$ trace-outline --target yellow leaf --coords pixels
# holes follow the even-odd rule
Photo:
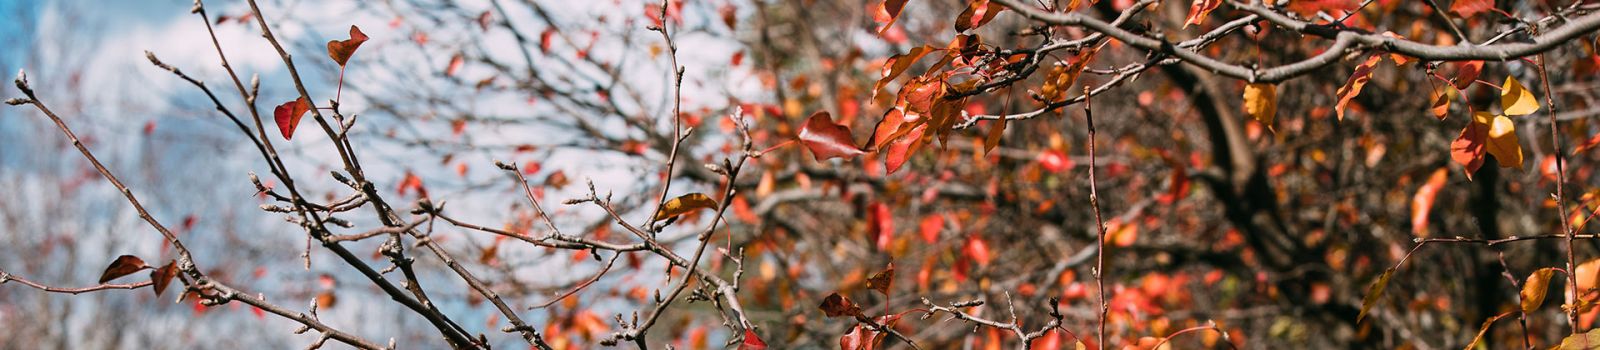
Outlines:
[[[691,193],[673,199],[666,202],[657,213],[653,220],[658,221],[692,212],[701,209],[716,208],[717,204],[714,200],[704,194],[698,193]]]
[[[1573,335],[1566,337],[1556,349],[1565,350],[1587,350],[1600,349],[1600,328],[1590,330],[1586,333]]]
[[[1554,272],[1552,268],[1547,267],[1538,270],[1528,276],[1521,291],[1521,306],[1524,313],[1532,312],[1540,307],[1544,300],[1548,290],[1550,280]]]
[[[1364,296],[1360,311],[1358,314],[1357,322],[1359,323],[1373,306],[1378,302],[1379,298],[1386,287],[1395,270],[1391,268],[1383,273],[1370,287],[1366,295]]]
[[[1275,85],[1260,83],[1251,83],[1246,86],[1244,92],[1244,109],[1246,114],[1270,128],[1274,120],[1277,107]]]
[[[1513,77],[1508,75],[1502,86],[1501,93],[1501,106],[1505,115],[1525,115],[1533,113],[1540,108],[1536,98]]]
[[[1502,167],[1522,169],[1524,159],[1515,130],[1515,123],[1509,118],[1505,116],[1494,116],[1490,125],[1489,136],[1487,143],[1487,152],[1494,156],[1500,163]],[[1475,115],[1475,119],[1480,118]],[[1488,114],[1479,112],[1481,114]]]

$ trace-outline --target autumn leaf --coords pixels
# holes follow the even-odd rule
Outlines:
[[[453,55],[446,68],[444,72],[445,76],[453,76],[461,69],[464,64],[464,58],[462,54],[458,53]]]
[[[1184,25],[1184,29],[1193,24],[1201,24],[1206,18],[1208,14],[1220,6],[1222,2],[1221,0],[1193,0],[1189,13]]]
[[[767,344],[751,329],[746,329],[744,333],[744,339],[739,348],[739,350],[764,350],[768,348]]]
[[[1503,168],[1512,168],[1523,169],[1524,158],[1515,129],[1515,123],[1509,118],[1505,116],[1493,116],[1492,123],[1488,130],[1487,152],[1495,157]],[[1478,118],[1475,114],[1475,123]]]
[[[819,162],[827,159],[836,157],[848,159],[866,153],[861,148],[855,145],[850,131],[846,126],[834,123],[829,113],[825,111],[819,111],[809,117],[799,133],[799,139],[813,154],[814,158]]]
[[[141,259],[135,256],[129,255],[122,255],[117,258],[105,269],[100,278],[98,283],[104,284],[110,281],[150,267]]]
[[[1465,168],[1465,172],[1469,181],[1471,180],[1471,175],[1481,167],[1486,150],[1489,131],[1489,119],[1484,117],[1489,115],[1483,112],[1479,112],[1474,115],[1473,119],[1451,145],[1452,159]]]
[[[1002,5],[986,0],[977,0],[975,1],[970,1],[967,8],[959,14],[954,25],[956,32],[962,32],[981,27],[991,21],[1000,12],[1005,9]]]
[[[282,135],[286,140],[290,140],[298,124],[305,113],[309,112],[310,108],[309,102],[303,97],[301,98],[278,105],[274,110],[274,117]]]
[[[1056,65],[1046,76],[1044,85],[1040,89],[1040,93],[1046,102],[1058,102],[1063,101],[1076,79],[1098,52],[1098,47],[1082,51],[1067,65]]]
[[[1262,83],[1251,83],[1246,85],[1243,96],[1245,113],[1264,125],[1270,129],[1275,117],[1275,113],[1277,108],[1275,85]]]
[[[1485,12],[1494,7],[1494,0],[1455,0],[1450,7],[1450,11],[1456,13],[1464,18],[1472,17],[1479,13]]]
[[[1563,350],[1591,350],[1600,349],[1600,328],[1596,328],[1582,334],[1576,334],[1566,337],[1556,349]]]
[[[1502,110],[1505,115],[1526,115],[1537,111],[1540,107],[1535,97],[1526,89],[1513,77],[1508,75],[1502,86],[1500,99]]]
[[[1358,324],[1362,320],[1371,308],[1376,304],[1387,285],[1395,270],[1391,268],[1385,271],[1369,288],[1367,294],[1364,296],[1357,320]]]
[[[1572,154],[1577,155],[1595,147],[1595,146],[1600,145],[1600,133],[1591,136],[1573,149]]]
[[[935,243],[943,229],[944,223],[944,218],[942,214],[935,213],[924,217],[919,224],[919,232],[922,239],[928,243]]]
[[[692,212],[701,209],[715,209],[717,205],[716,201],[704,194],[700,193],[692,193],[683,195],[665,202],[652,220],[658,221]]]
[[[1382,61],[1382,56],[1375,54],[1368,57],[1366,61],[1357,67],[1344,85],[1336,91],[1338,101],[1335,108],[1339,120],[1343,121],[1346,105],[1358,95],[1364,86],[1371,78],[1371,76],[1377,64]]]
[[[1482,61],[1466,61],[1457,63],[1457,75],[1454,80],[1453,85],[1457,90],[1464,90],[1471,86],[1476,80],[1480,73],[1484,62]]]
[[[1427,228],[1429,221],[1429,215],[1439,192],[1446,183],[1448,171],[1446,168],[1440,168],[1433,172],[1427,181],[1417,191],[1413,196],[1411,205],[1412,215],[1412,233],[1420,237],[1427,237]]]
[[[848,298],[836,293],[830,293],[822,302],[819,307],[824,313],[826,317],[853,316],[861,315],[861,308],[855,304]]]
[[[970,235],[962,248],[965,256],[979,263],[980,266],[986,266],[990,263],[991,257],[990,251],[985,241],[976,235]]]
[[[882,4],[882,13],[876,14],[874,18],[882,24],[877,34],[881,35],[893,25],[903,10],[908,0],[885,0]]]
[[[349,59],[361,44],[368,40],[368,36],[361,32],[357,26],[352,25],[349,31],[350,38],[345,40],[335,40],[327,42],[327,48],[329,56],[342,67],[346,65]]]
[[[895,274],[895,268],[891,262],[886,269],[871,276],[867,281],[868,288],[877,291],[885,296],[889,295]]]
[[[881,202],[874,202],[868,206],[867,218],[869,235],[876,239],[876,247],[880,250],[885,251],[889,249],[893,239],[893,221],[888,204]]]
[[[169,262],[161,267],[151,271],[151,279],[154,293],[159,297],[165,290],[177,273],[175,262]]]
[[[1467,350],[1475,349],[1481,341],[1483,337],[1494,323],[1500,319],[1513,314],[1512,312],[1509,312],[1491,317],[1485,320],[1476,336],[1464,349],[1469,349]]]
[[[1430,105],[1429,111],[1436,119],[1443,120],[1448,116],[1448,113],[1451,102],[1450,93],[1447,91],[1437,91],[1434,95],[1434,100]]]
[[[1521,308],[1524,313],[1532,312],[1541,306],[1546,296],[1549,287],[1549,283],[1554,273],[1554,269],[1546,267],[1535,271],[1527,277],[1520,293],[1521,297]]]

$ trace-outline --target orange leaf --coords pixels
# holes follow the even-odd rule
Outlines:
[[[327,42],[327,49],[330,57],[342,67],[346,65],[349,59],[361,44],[368,40],[368,36],[361,32],[357,26],[352,25],[349,31],[350,38],[345,40],[335,40]]]
[[[1554,273],[1554,269],[1546,267],[1535,271],[1527,277],[1520,293],[1521,297],[1521,308],[1524,313],[1532,312],[1541,306],[1547,294],[1550,280]]]
[[[976,235],[971,235],[964,244],[963,251],[965,255],[975,261],[981,266],[987,266],[991,259],[990,251],[986,242]]]
[[[1201,24],[1210,13],[1221,5],[1222,1],[1218,0],[1193,0],[1189,14],[1184,25],[1185,28],[1192,24]]]
[[[935,213],[927,216],[923,218],[919,226],[919,231],[922,239],[928,243],[935,243],[943,229],[944,223],[944,219],[943,215]]]
[[[1479,116],[1475,114],[1474,118],[1451,145],[1452,159],[1463,166],[1469,181],[1471,180],[1471,174],[1476,172],[1482,164],[1484,155],[1487,150],[1487,142],[1489,131],[1489,123],[1485,122],[1478,122]],[[1487,114],[1480,111],[1479,114]]]
[[[460,70],[464,64],[464,58],[461,53],[456,53],[458,54],[453,55],[444,73],[447,76],[454,76],[456,72]]]
[[[1456,13],[1464,18],[1468,18],[1489,10],[1494,6],[1494,0],[1455,0],[1450,7],[1450,11]]]
[[[713,209],[717,207],[717,202],[705,194],[699,193],[690,193],[670,200],[664,203],[660,210],[653,219],[655,221],[663,220],[672,217],[686,214],[701,209]]]
[[[1446,182],[1448,172],[1446,168],[1440,168],[1431,174],[1429,178],[1417,191],[1413,196],[1411,205],[1412,213],[1412,232],[1417,235],[1422,237],[1426,237],[1426,231],[1429,221],[1429,215],[1433,206],[1438,193]]]
[[[150,267],[141,259],[135,256],[129,255],[122,255],[113,261],[104,271],[99,280],[99,283],[103,284],[115,279]]]
[[[305,113],[310,110],[310,104],[304,97],[281,104],[274,109],[274,117],[282,135],[286,140],[290,140],[299,122]]]
[[[1457,62],[1457,75],[1453,83],[1458,90],[1464,90],[1469,87],[1475,82],[1481,71],[1483,65],[1483,61],[1467,61],[1465,62]]]
[[[1365,84],[1371,79],[1371,75],[1376,66],[1382,59],[1381,55],[1374,54],[1368,58],[1365,62],[1358,66],[1346,82],[1337,92],[1337,97],[1338,101],[1335,109],[1339,120],[1343,120],[1346,105],[1358,95]]]
[[[830,158],[836,157],[848,159],[866,153],[862,149],[854,144],[850,130],[846,126],[834,123],[829,113],[825,111],[820,111],[813,114],[802,128],[799,134],[800,141],[812,152],[815,159],[820,162]]]
[[[962,12],[958,16],[954,25],[957,32],[963,32],[983,26],[989,22],[1000,12],[1005,9],[1002,5],[986,0],[977,0],[969,2],[968,7]]]

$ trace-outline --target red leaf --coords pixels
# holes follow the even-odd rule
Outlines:
[[[935,213],[937,214],[931,214],[923,218],[920,224],[919,231],[923,240],[928,243],[935,243],[937,240],[940,233],[943,229],[944,221],[943,215]]]
[[[891,28],[905,7],[907,0],[885,0],[880,8],[882,11],[874,14],[874,19],[883,24],[878,31],[881,36],[887,29]]]
[[[968,257],[976,261],[981,266],[986,266],[990,261],[991,257],[989,249],[985,241],[976,235],[971,235],[967,240],[963,248],[963,253]]]
[[[1455,0],[1450,7],[1450,11],[1456,13],[1464,18],[1468,18],[1480,13],[1487,11],[1494,6],[1494,0]]]
[[[741,350],[765,350],[769,346],[752,330],[746,328],[743,342],[739,348]]]
[[[300,120],[310,109],[309,103],[303,97],[298,99],[281,104],[274,109],[274,117],[282,135],[286,140],[290,140]]]
[[[1412,233],[1426,238],[1427,227],[1429,222],[1429,215],[1433,206],[1438,193],[1446,183],[1448,171],[1444,168],[1440,168],[1431,174],[1427,182],[1422,185],[1413,196],[1411,208],[1412,210]]]
[[[1579,145],[1575,147],[1571,154],[1577,155],[1582,153],[1600,144],[1600,133],[1596,133],[1598,134],[1592,136]]]
[[[415,190],[420,194],[426,193],[425,192],[422,181],[419,176],[409,171],[407,171],[397,187],[397,193],[402,196],[407,195],[410,191]]]
[[[1060,173],[1071,169],[1074,165],[1070,158],[1062,152],[1058,150],[1048,150],[1037,155],[1037,160],[1044,169],[1052,173]]]
[[[456,72],[460,70],[464,64],[464,58],[461,53],[456,53],[451,59],[444,73],[447,76],[454,76]]]
[[[887,250],[891,244],[893,239],[893,226],[892,217],[888,206],[880,201],[869,205],[868,218],[869,235],[876,238],[876,245],[879,250]]]
[[[837,157],[849,159],[866,152],[854,144],[850,130],[846,126],[834,123],[829,113],[825,111],[819,111],[809,117],[799,134],[799,139],[813,154],[816,161],[822,161],[831,158]]]
[[[150,267],[141,259],[135,256],[129,255],[122,255],[113,261],[105,270],[99,279],[99,283],[103,284],[115,279]]]
[[[1472,121],[1461,133],[1451,146],[1451,154],[1453,160],[1464,167],[1467,178],[1471,181],[1471,174],[1475,173],[1483,163],[1484,156],[1487,150],[1486,143],[1489,131],[1489,125]]]
[[[350,38],[346,40],[335,40],[327,42],[327,49],[330,57],[342,67],[346,65],[349,59],[361,44],[368,40],[368,36],[361,32],[358,27],[352,25],[349,32]]]
[[[153,292],[159,297],[170,283],[172,279],[176,276],[177,272],[176,266],[174,262],[170,262],[163,266],[152,271],[151,274],[151,280],[153,283]]]
[[[1457,76],[1452,84],[1459,90],[1464,90],[1469,87],[1477,78],[1481,72],[1484,61],[1466,61],[1464,62],[1457,62]]]
[[[1358,66],[1343,86],[1337,90],[1337,94],[1338,102],[1335,108],[1339,120],[1343,120],[1345,110],[1345,106],[1359,94],[1365,84],[1371,79],[1371,75],[1376,66],[1382,59],[1381,55],[1374,54],[1368,58],[1365,62]]]

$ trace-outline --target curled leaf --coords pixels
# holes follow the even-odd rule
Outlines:
[[[352,25],[349,31],[350,38],[345,40],[335,40],[327,42],[327,49],[330,57],[342,67],[346,65],[349,59],[361,44],[368,40],[368,36],[361,32],[357,26]]]
[[[809,117],[799,134],[800,141],[812,152],[815,159],[820,162],[830,158],[840,157],[848,159],[866,153],[861,148],[855,145],[850,131],[846,126],[834,123],[829,113],[825,111],[819,111]]]
[[[717,202],[705,194],[699,193],[690,193],[670,200],[664,203],[660,210],[652,220],[657,221],[663,220],[668,218],[685,214],[701,209],[713,209],[717,207]]]
[[[1364,86],[1371,78],[1371,76],[1377,64],[1381,61],[1383,56],[1376,54],[1369,56],[1367,60],[1356,68],[1345,84],[1336,91],[1338,101],[1335,110],[1339,120],[1343,120],[1346,105],[1358,95]]]
[[[889,295],[891,287],[895,274],[895,270],[893,265],[891,262],[886,269],[871,276],[867,281],[868,288],[877,291],[886,296]]]
[[[837,293],[830,293],[822,302],[819,307],[824,313],[826,317],[853,316],[861,315],[861,308],[849,299]]]
[[[1364,296],[1361,307],[1357,320],[1358,324],[1362,320],[1371,308],[1376,304],[1387,285],[1395,270],[1392,268],[1385,270],[1385,271],[1369,288],[1367,294]]]
[[[1204,21],[1208,14],[1220,6],[1223,1],[1219,0],[1193,0],[1191,6],[1188,16],[1184,24],[1184,29],[1190,25],[1195,24],[1200,24]]]
[[[1436,170],[1422,186],[1418,188],[1417,192],[1413,196],[1411,207],[1412,211],[1412,233],[1421,237],[1426,237],[1428,223],[1428,219],[1438,193],[1446,183],[1448,171],[1445,167]]]
[[[156,269],[151,272],[151,279],[154,293],[159,297],[177,274],[176,266],[174,262],[170,262]]]
[[[1524,313],[1532,312],[1541,306],[1546,296],[1549,287],[1549,283],[1554,273],[1554,269],[1546,267],[1535,271],[1527,277],[1520,292],[1521,298],[1521,308]]]
[[[104,284],[110,281],[150,267],[141,259],[135,256],[129,255],[122,255],[117,258],[105,269],[100,278],[98,283]]]
[[[1530,114],[1536,111],[1540,108],[1536,98],[1513,77],[1508,75],[1502,86],[1500,99],[1502,110],[1505,115],[1525,115]]]
[[[1450,94],[1447,92],[1441,91],[1435,93],[1434,100],[1430,105],[1429,111],[1436,119],[1443,120],[1448,116],[1448,112],[1451,102]]]
[[[1262,83],[1249,83],[1245,88],[1243,97],[1245,113],[1264,125],[1270,128],[1274,120],[1277,107],[1275,85]]]
[[[1464,90],[1469,87],[1474,83],[1481,72],[1483,64],[1482,60],[1474,61],[1458,62],[1457,66],[1457,74],[1453,84],[1456,89],[1460,90]]]
[[[1475,349],[1491,326],[1497,321],[1502,318],[1512,315],[1512,312],[1509,312],[1491,317],[1485,320],[1476,336],[1464,349],[1470,350]]]
[[[305,113],[309,112],[311,106],[304,97],[278,105],[274,110],[274,115],[276,123],[279,128],[282,135],[286,140],[290,140],[299,122]]]

